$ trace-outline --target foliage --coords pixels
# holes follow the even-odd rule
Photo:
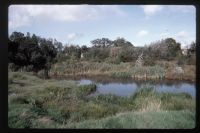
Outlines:
[[[9,40],[10,38],[8,45],[8,53],[9,63],[13,63],[17,66],[22,67],[20,68],[24,67],[28,68],[25,70],[30,71],[32,71],[37,72],[42,69],[44,69],[47,71],[49,71],[50,68],[54,58],[56,57],[58,51],[59,52],[60,52],[62,48],[62,44],[59,42],[55,40],[53,45],[52,39],[48,39],[42,38],[33,34],[31,38],[30,33],[27,33],[27,35],[25,37],[23,33],[17,32],[13,32],[10,37]],[[16,70],[14,67],[13,70]],[[48,76],[48,72],[47,74],[46,76]]]
[[[129,62],[133,61],[133,58],[134,48],[129,46],[124,48],[123,48],[119,54],[119,58],[121,62]]]
[[[74,59],[79,59],[81,56],[81,50],[79,46],[77,45],[73,46],[75,45],[71,45],[69,46],[65,46],[64,48],[64,52],[67,57],[70,58],[70,57]]]
[[[131,42],[127,41],[123,38],[118,37],[116,40],[115,39],[113,43],[115,47],[133,47],[133,44]]]
[[[194,126],[195,118],[194,119],[195,109],[195,99],[189,95],[184,93],[177,94],[167,93],[160,93],[156,92],[154,87],[148,85],[142,86],[133,94],[127,97],[122,97],[109,94],[107,95],[88,96],[88,94],[95,91],[96,85],[92,84],[88,85],[78,85],[72,81],[51,79],[43,80],[34,76],[30,73],[18,72],[9,72],[9,79],[15,82],[9,82],[9,90],[8,101],[9,105],[8,114],[8,119],[9,127],[14,128],[55,128],[76,127],[80,127],[79,124],[90,121],[96,123],[96,121],[101,121],[102,127],[112,128],[128,127],[132,128],[136,127],[147,128],[175,128],[183,126],[189,128]],[[126,123],[132,119],[135,119],[128,125],[121,123],[122,121]],[[85,127],[97,127],[92,124]],[[113,119],[107,122],[103,119]],[[114,123],[117,120],[113,117],[121,117],[117,118],[118,122]],[[151,121],[155,124],[148,125]],[[171,119],[175,117],[178,119]],[[153,119],[157,119],[154,122]],[[138,124],[139,121],[140,127]]]
[[[110,75],[113,77],[124,78],[130,78],[131,77],[131,73],[127,72],[114,72]]]
[[[192,42],[189,47],[188,51],[188,55],[191,56],[191,55],[196,53],[196,43],[194,42]]]
[[[107,38],[103,38],[99,39],[95,39],[91,41],[91,43],[93,46],[94,47],[100,47],[98,48],[103,47],[103,48],[106,47],[111,46],[113,43],[113,41],[112,41]]]
[[[106,38],[96,39],[91,41],[92,47],[87,47],[86,45],[80,46],[73,44],[63,47],[61,42],[51,38],[47,39],[28,33],[25,35],[20,32],[13,32],[9,38],[8,47],[9,68],[8,83],[8,89],[9,93],[8,98],[9,107],[8,114],[8,121],[9,127],[14,128],[64,128],[68,127],[83,128],[137,128],[193,128],[195,120],[194,116],[195,112],[195,99],[189,95],[184,93],[177,94],[167,93],[159,93],[155,91],[156,87],[148,85],[142,86],[134,93],[127,97],[116,96],[111,94],[91,96],[97,89],[96,84],[80,85],[73,81],[50,79],[43,80],[35,76],[29,72],[37,72],[38,76],[43,75],[47,78],[49,73],[53,76],[68,75],[85,75],[90,76],[99,75],[110,76],[119,78],[154,79],[166,77],[174,79],[176,76],[169,76],[173,71],[174,66],[178,65],[184,70],[183,79],[195,79],[196,45],[194,42],[189,46],[187,55],[182,55],[180,47],[182,45],[172,38],[168,38],[153,43],[148,46],[142,47],[134,47],[132,43],[122,38],[118,38],[113,41]],[[142,61],[144,65],[140,65],[139,67],[135,67],[135,62],[143,52]],[[22,72],[12,72],[20,70]]]
[[[118,38],[113,41],[106,38],[96,39],[91,42],[93,47],[87,47],[85,44],[81,47],[75,44],[67,45],[63,47],[61,42],[60,42],[55,39],[54,40],[50,38],[48,39],[42,38],[33,34],[32,36],[28,32],[26,36],[20,32],[13,32],[10,37],[9,41],[8,46],[9,63],[13,63],[15,65],[9,65],[12,71],[22,70],[38,72],[44,69],[44,76],[47,77],[50,69],[54,71],[55,68],[51,69],[52,64],[65,62],[71,64],[82,61],[95,62],[107,62],[111,64],[120,64],[123,62],[135,63],[135,62],[140,54],[143,53],[143,66],[155,66],[157,61],[164,60],[164,61],[175,60],[178,65],[195,65],[196,61],[196,56],[195,51],[196,45],[193,41],[188,49],[188,55],[186,56],[182,55],[180,47],[181,44],[177,42],[172,38],[166,38],[166,39],[151,43],[149,46],[145,45],[144,47],[135,47],[128,41],[123,38]],[[83,73],[82,66],[78,66],[72,69],[80,69]],[[75,70],[72,73],[80,72]],[[96,71],[101,71],[100,69]],[[102,68],[98,67],[96,68]]]
[[[190,129],[194,128],[195,122],[194,123],[195,115],[195,114],[189,111],[161,111],[157,112],[151,111],[153,112],[146,112],[142,113],[136,112],[130,112],[122,113],[118,115],[114,116],[112,116],[98,120],[89,120],[77,123],[72,123],[63,127],[67,128],[71,128],[98,129],[117,129],[121,128],[128,129],[151,129],[149,128],[158,129]]]
[[[77,90],[78,95],[82,95],[80,96],[84,95],[83,96],[91,94],[91,93],[96,91],[96,85],[94,84],[91,84],[87,85],[80,85],[78,89]]]
[[[98,62],[100,62],[109,57],[109,49],[107,48],[98,48],[95,47],[90,49],[89,50],[88,52],[84,54],[84,57],[89,60],[94,60]]]
[[[181,44],[176,42],[174,39],[170,38],[166,38],[166,39],[152,43],[150,44],[149,49],[151,52],[151,54],[153,57],[162,59],[171,60],[179,54],[181,53]]]

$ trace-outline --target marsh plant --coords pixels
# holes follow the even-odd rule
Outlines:
[[[118,127],[127,128],[145,128],[149,127],[158,128],[193,128],[195,120],[195,99],[186,93],[173,94],[171,93],[160,93],[155,91],[155,87],[149,84],[146,84],[137,89],[137,91],[131,95],[126,97],[117,96],[113,94],[102,94],[88,97],[88,95],[96,91],[96,84],[83,85],[79,85],[74,81],[60,80],[52,79],[44,80],[32,75],[31,73],[11,72],[8,79],[16,81],[14,82],[9,82],[9,109],[8,111],[9,127],[14,128],[87,128],[120,128]],[[25,83],[22,87],[19,83]],[[154,123],[154,125],[148,125],[148,123]],[[173,121],[169,118],[174,118]],[[130,121],[132,123],[127,125]]]

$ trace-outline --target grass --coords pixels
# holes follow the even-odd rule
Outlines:
[[[100,129],[98,128],[108,129],[112,129],[117,128],[115,129],[123,128],[128,129],[132,128],[137,129],[146,128],[146,129],[150,128],[159,129],[167,129],[165,128],[172,129],[189,129],[194,128],[195,122],[194,123],[195,115],[189,111],[162,111],[156,112],[150,111],[152,112],[143,112],[145,113],[137,112],[130,112],[119,114],[109,117],[97,120],[88,120],[83,122],[70,124],[66,126],[63,126],[63,128],[95,128]]]
[[[193,65],[183,65],[181,66],[184,71],[183,75],[178,75],[173,73],[173,71],[176,65],[177,65],[175,61],[164,62],[162,61],[157,61],[155,65],[153,66],[147,66],[135,67],[134,63],[130,63],[130,62],[126,63],[120,62],[122,63],[116,64],[104,62],[98,63],[100,62],[92,62],[82,61],[80,62],[76,62],[70,63],[64,62],[55,64],[52,68],[50,72],[51,76],[55,76],[74,75],[85,75],[89,76],[102,75],[120,78],[124,78],[145,79],[162,79],[166,78],[169,79],[186,80],[190,80],[194,81],[195,79],[195,66]]]
[[[63,128],[74,127],[78,128],[93,121],[95,123],[84,127],[96,128],[100,127],[105,128],[140,128],[144,122],[143,128],[173,128],[180,127],[187,128],[194,127],[195,99],[188,94],[182,93],[178,94],[164,93],[157,93],[154,89],[154,87],[147,84],[138,89],[137,92],[128,97],[122,97],[109,94],[107,95],[99,95],[91,97],[87,96],[96,90],[96,84],[84,85],[79,85],[74,81],[49,79],[47,80],[40,79],[30,73],[9,72],[9,78],[10,82],[8,87],[9,91],[8,100],[9,108],[8,115],[9,127],[14,128]],[[149,123],[155,118],[154,124]],[[130,122],[130,126],[126,124]],[[125,115],[118,115],[123,114]]]
[[[85,74],[90,75],[107,74],[116,71],[127,69],[127,67],[131,67],[129,63],[123,63],[116,65],[117,64],[108,63],[102,62],[104,63],[95,62],[91,62],[81,61],[83,62],[78,62],[72,63],[70,64],[66,62],[58,63],[53,66],[51,70],[51,74],[54,75],[83,75]]]
[[[131,78],[131,76],[132,76],[130,72],[125,72],[127,71],[123,72],[113,72],[111,73],[111,77],[124,78]]]
[[[54,66],[51,71],[52,73],[50,74],[55,75],[105,75],[113,77],[122,78],[136,78],[136,79],[140,78],[144,79],[145,78],[163,78],[164,76],[164,68],[161,67],[157,65],[155,66],[150,66],[136,67],[131,63],[124,63],[116,64],[108,63],[102,62],[104,63],[92,62],[77,62],[79,63],[70,64],[62,63],[54,65]]]
[[[77,88],[77,94],[83,96],[91,94],[91,93],[96,91],[96,85],[94,84],[91,84],[87,85],[80,85],[78,90]]]

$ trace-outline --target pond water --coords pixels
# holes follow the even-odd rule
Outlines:
[[[167,92],[178,93],[182,93],[182,92],[190,94],[194,98],[196,94],[196,90],[195,83],[193,83],[185,81],[165,80],[157,81],[135,81],[132,79],[119,79],[107,77],[103,77],[97,76],[99,77],[79,77],[69,78],[70,80],[74,80],[78,82],[78,84],[83,85],[94,83],[97,85],[97,91],[91,95],[106,94],[113,94],[119,96],[128,96],[132,94],[139,88],[143,85],[147,84],[152,85],[154,86],[157,92]]]
[[[106,94],[114,94],[120,96],[127,96],[132,94],[145,83],[138,83],[134,81],[133,81],[130,83],[125,83],[113,82],[107,83],[97,82],[93,80],[86,79],[82,79],[78,81],[80,85],[95,83],[97,86],[97,91],[93,94],[91,95]],[[145,82],[151,85],[155,86],[156,91],[159,92],[165,92],[180,93],[184,92],[189,94],[194,97],[195,97],[195,85],[191,83],[180,82],[174,81],[174,83],[173,84],[168,81],[162,81],[158,83],[148,82],[149,81]]]

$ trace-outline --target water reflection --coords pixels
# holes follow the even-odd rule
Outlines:
[[[114,94],[120,96],[127,96],[133,94],[136,90],[142,86],[142,85],[147,84],[155,86],[157,92],[165,92],[180,93],[184,92],[189,94],[193,96],[194,98],[196,93],[195,84],[190,82],[185,81],[165,80],[157,80],[139,81],[135,81],[132,79],[126,79],[112,78],[104,76],[91,77],[81,76],[78,76],[74,77],[67,77],[64,79],[69,80],[73,80],[77,81],[80,85],[84,85],[94,83],[97,85],[97,91],[93,94],[91,95],[106,94],[110,94],[108,93]]]

